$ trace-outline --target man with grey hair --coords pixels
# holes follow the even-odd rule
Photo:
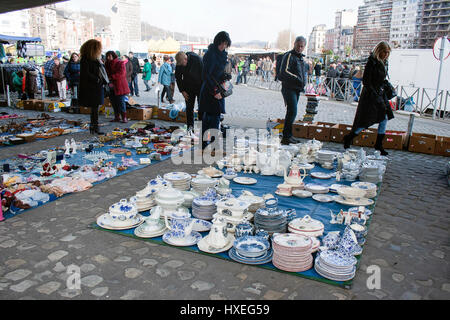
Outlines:
[[[297,115],[297,107],[300,95],[304,90],[306,82],[306,74],[308,71],[307,63],[303,59],[305,55],[302,54],[306,46],[306,39],[300,36],[295,39],[293,49],[285,54],[282,60],[279,72],[278,78],[282,83],[282,88],[281,90],[286,108],[286,114],[281,144],[286,145],[298,143],[299,142],[292,137],[292,126]]]

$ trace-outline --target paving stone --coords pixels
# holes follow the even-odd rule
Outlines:
[[[83,235],[83,236],[88,234],[92,232],[92,230],[80,230],[82,231],[77,231],[76,234],[78,234]]]
[[[81,278],[81,284],[83,285],[91,288],[96,286],[102,282],[103,280],[103,278],[97,275],[90,275],[83,278]]]
[[[158,263],[158,261],[154,259],[141,259],[139,263],[143,265],[145,267],[153,267],[157,265]]]
[[[392,279],[397,282],[401,282],[405,279],[404,275],[396,273],[395,272],[392,276]]]
[[[127,268],[125,271],[125,277],[132,279],[139,277],[141,274],[142,276],[143,271],[139,269],[133,268]]]
[[[71,289],[67,289],[67,288],[63,290],[58,292],[58,294],[65,298],[70,298],[68,299],[74,298],[78,296],[82,293],[81,289],[77,290]]]
[[[239,273],[239,274],[235,276],[242,282],[246,280],[248,276],[247,274],[243,273]]]
[[[421,296],[419,294],[409,291],[404,292],[400,298],[400,299],[405,300],[421,300]]]
[[[444,292],[445,291],[450,292],[450,283],[444,283],[441,288]]]
[[[163,267],[176,268],[180,267],[185,264],[184,263],[183,261],[176,260],[173,260],[169,261],[163,264]]]
[[[442,251],[440,250],[436,250],[432,252],[433,256],[438,257],[436,258],[444,259],[445,255],[446,254]]]
[[[0,291],[4,291],[10,284],[9,282],[5,283],[0,282]]]
[[[132,258],[127,256],[120,256],[115,259],[113,260],[116,262],[128,262],[132,260]]]
[[[114,247],[107,250],[113,252],[117,254],[121,254],[127,251],[125,247],[121,246],[117,246],[119,247]]]
[[[50,254],[47,258],[51,261],[57,261],[61,259],[67,255],[68,255],[68,252],[63,250],[59,250]]]
[[[296,292],[294,292],[288,296],[288,300],[294,300],[298,295],[298,293]]]
[[[149,249],[150,248],[142,248],[134,250],[133,249],[133,253],[134,253],[138,255],[143,255],[147,253],[148,253]]]
[[[386,240],[390,240],[393,236],[392,234],[388,232],[383,231],[379,233],[376,236],[382,239]]]
[[[11,269],[15,269],[27,263],[26,262],[26,261],[22,259],[9,259],[11,260],[7,260],[5,263],[6,266]]]
[[[431,279],[427,279],[429,280],[416,280],[416,282],[420,285],[428,287],[431,287],[433,284],[433,280]]]
[[[88,273],[92,271],[96,268],[96,266],[92,264],[83,264],[82,266],[81,264],[80,271],[83,273]]]
[[[215,284],[199,280],[200,281],[195,281],[191,286],[192,289],[200,291],[205,291],[210,290],[215,287]]]
[[[52,282],[49,282],[36,288],[37,291],[43,294],[49,295],[56,291],[60,288],[61,284],[61,283],[54,281],[50,281]]]
[[[245,292],[254,294],[259,295],[261,294],[261,290],[255,289],[257,288],[249,287],[248,288],[244,288],[243,291]]]
[[[120,299],[125,300],[133,300],[138,298],[144,294],[144,292],[137,290],[129,290],[126,294],[120,297]]]
[[[163,278],[165,278],[169,276],[170,275],[170,271],[168,269],[164,268],[157,268],[156,270],[156,274]]]
[[[70,234],[60,239],[59,241],[66,242],[70,242],[76,239],[77,239],[77,237],[72,235],[73,234]]]
[[[383,298],[387,297],[387,294],[384,292],[380,290],[372,290],[374,291],[369,291],[368,294],[376,297],[379,299],[383,299]]]
[[[35,274],[33,277],[33,279],[37,280],[41,282],[45,280],[42,279],[45,277],[49,279],[53,276],[53,273],[51,271],[47,270],[46,271],[39,273]]]
[[[22,293],[27,290],[31,287],[38,284],[38,282],[29,280],[25,280],[19,283],[20,284],[10,286],[10,289],[16,292]]]
[[[0,247],[3,248],[9,248],[14,247],[17,243],[17,241],[13,240],[6,240],[8,241],[0,242]]]
[[[381,267],[387,267],[390,265],[383,259],[373,259],[375,260],[371,260],[371,263],[375,265],[377,265]]]
[[[184,281],[192,279],[195,277],[195,272],[191,271],[178,271],[177,273],[180,280]]]
[[[91,260],[100,264],[105,264],[109,262],[110,260],[106,257],[102,255],[98,255],[91,258]]]
[[[29,250],[36,247],[36,245],[28,244],[23,244],[17,247],[17,249],[21,251],[24,251]]]
[[[107,287],[98,287],[100,288],[96,288],[90,292],[92,293],[91,294],[95,295],[93,296],[101,297],[105,295],[109,290],[109,288]]]
[[[141,244],[137,241],[128,241],[120,243],[120,245],[128,248],[134,248],[140,245]]]
[[[48,250],[50,250],[59,246],[59,243],[57,242],[48,242],[50,243],[46,243],[42,245],[41,244],[41,248]]]
[[[33,266],[35,267],[33,268],[46,268],[50,263],[50,261],[48,260],[44,260],[40,262],[39,262]]]
[[[72,244],[68,245],[68,248],[71,249],[71,248],[76,249],[81,249],[85,247],[84,245],[80,244]]]
[[[206,263],[200,260],[198,260],[192,263],[192,264],[195,268],[200,269],[202,269],[206,267],[207,265]]]
[[[58,272],[58,273],[63,272],[67,270],[67,267],[63,264],[60,262],[58,262],[53,269],[53,271]]]
[[[224,294],[220,292],[216,294],[211,294],[210,297],[211,300],[227,300],[227,298],[223,295]]]
[[[331,294],[334,296],[339,300],[347,300],[349,299],[346,295],[339,293],[335,292]]]
[[[277,300],[281,299],[284,295],[284,293],[275,291],[273,290],[268,290],[264,296],[262,297],[266,300]]]
[[[21,280],[32,274],[32,271],[25,269],[18,269],[8,273],[4,276],[4,278],[9,280],[16,281]]]

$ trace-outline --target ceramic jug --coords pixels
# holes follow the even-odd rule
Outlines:
[[[285,182],[286,184],[295,185],[300,185],[303,183],[303,179],[307,176],[306,170],[304,168],[300,168],[297,164],[292,164],[290,171],[288,176],[285,168],[284,171],[284,176]],[[301,172],[303,169],[303,175]]]
[[[208,236],[208,242],[210,246],[217,248],[222,248],[226,246],[228,242],[227,238],[228,236],[227,226],[227,222],[222,218],[217,218],[213,221],[213,225],[210,232]]]
[[[166,226],[170,231],[173,236],[177,238],[186,238],[191,234],[194,223],[194,220],[191,218],[189,213],[177,211],[170,214],[171,218],[171,222],[169,224],[168,215],[165,215],[165,222]]]

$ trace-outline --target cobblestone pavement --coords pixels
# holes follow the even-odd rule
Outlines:
[[[365,246],[361,264],[351,289],[343,289],[314,281],[179,250],[88,228],[100,215],[106,212],[111,204],[131,195],[144,187],[150,178],[175,170],[196,173],[202,165],[176,166],[169,160],[115,178],[95,186],[89,191],[69,195],[0,223],[0,299],[224,299],[287,299],[450,299],[449,257],[450,197],[444,170],[448,158],[391,150],[389,163]],[[1,158],[22,152],[36,151],[52,145],[63,145],[66,136],[0,150]],[[369,290],[365,284],[369,276],[365,269],[375,264],[381,268],[381,290]],[[68,290],[66,284],[68,278],[67,267],[74,264],[81,268],[81,290]],[[342,145],[325,142],[325,148],[342,151]],[[80,133],[72,135],[79,139],[88,134]],[[259,90],[238,87],[236,95],[242,90]],[[66,115],[76,117],[82,115]]]

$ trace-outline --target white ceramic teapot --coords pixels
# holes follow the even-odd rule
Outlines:
[[[209,245],[217,249],[225,247],[228,243],[228,239],[227,222],[222,218],[215,218],[213,221],[213,226],[212,224],[211,230],[207,237],[207,241]]]
[[[302,185],[303,183],[304,178],[307,176],[307,172],[304,168],[300,168],[297,164],[294,163],[291,167],[289,174],[290,175],[287,175],[287,171],[284,167],[284,177],[285,183],[291,185],[295,186]],[[303,174],[300,172],[303,171]]]

